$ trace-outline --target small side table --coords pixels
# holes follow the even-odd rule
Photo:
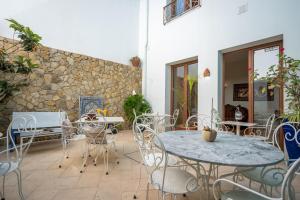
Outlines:
[[[219,122],[221,123],[219,124],[230,125],[236,126],[236,134],[240,136],[240,127],[243,126],[249,127],[254,126],[257,124],[255,123],[242,122],[236,121],[221,121],[223,122]]]

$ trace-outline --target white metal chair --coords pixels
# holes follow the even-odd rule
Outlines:
[[[175,195],[188,193],[189,192],[194,192],[199,189],[198,179],[193,175],[189,172],[181,169],[177,167],[172,167],[168,166],[168,160],[169,158],[166,152],[163,144],[157,135],[154,130],[153,130],[147,126],[141,124],[136,127],[137,131],[133,133],[135,133],[135,140],[138,146],[143,163],[146,169],[147,173],[149,177],[147,187],[147,194],[146,199],[148,199],[149,185],[151,184],[154,188],[159,190],[162,194],[163,200],[167,194]]]
[[[153,127],[153,118],[146,115],[141,115],[136,117],[133,123],[132,130],[134,135],[134,139],[137,144],[139,142],[136,137],[139,133],[141,130],[142,132],[147,128],[145,127],[149,128]],[[139,161],[140,165],[139,170],[139,182],[134,195],[134,199],[138,198],[137,197],[136,194],[139,189],[140,185],[141,177],[141,171],[142,165],[152,166],[155,159],[153,159],[155,158],[150,156],[144,159],[147,161],[144,164],[144,160]],[[169,156],[168,162],[168,166],[175,166],[177,163],[177,159],[173,156]],[[159,154],[154,155],[159,158],[160,154]],[[164,165],[164,161],[161,166],[159,167],[163,167]],[[136,151],[134,152],[138,152],[140,151]]]
[[[285,162],[281,164],[281,166],[276,165],[272,166],[262,167],[256,167],[248,170],[242,167],[236,168],[236,171],[240,173],[245,178],[249,179],[249,187],[251,187],[252,180],[253,181],[261,184],[260,191],[262,190],[266,193],[272,195],[273,189],[281,185],[283,181],[284,176],[290,164],[295,161],[295,159],[291,159],[288,152],[286,147],[281,148],[279,141],[280,135],[282,128],[287,127],[291,129],[291,132],[285,133],[284,142],[289,141],[294,141],[296,145],[300,145],[300,122],[287,122],[279,125],[274,131],[271,143],[275,146],[279,148],[284,152],[285,158]],[[238,177],[239,176],[235,177],[235,181],[238,181]],[[270,191],[267,189],[270,188]]]
[[[274,124],[276,120],[276,118],[275,114],[272,114],[267,120],[266,124],[263,126],[259,126],[247,127],[244,131],[244,136],[248,136],[255,137],[261,140],[268,142],[272,142],[273,133],[274,129]]]
[[[279,198],[273,198],[260,193],[249,188],[232,181],[227,179],[219,179],[215,181],[213,187],[213,191],[214,197],[216,200],[221,198],[221,200],[282,200],[289,199],[294,200],[296,199],[295,194],[295,189],[293,186],[293,182],[295,178],[299,179],[300,165],[300,157],[299,159],[295,161],[288,171],[284,177],[281,188],[281,193]],[[234,186],[236,189],[226,192],[221,192],[221,183],[227,183]]]
[[[72,123],[69,119],[67,114],[65,112],[65,114],[61,116],[61,124],[62,134],[61,139],[63,151],[63,155],[59,163],[59,168],[61,168],[64,160],[69,158],[69,154],[68,147],[69,147],[70,143],[80,141],[82,141],[86,139],[86,136],[79,131],[77,127],[73,125],[75,123]]]
[[[20,199],[25,199],[22,190],[22,175],[20,167],[25,156],[31,144],[36,133],[36,120],[33,116],[29,115],[23,115],[14,118],[10,124],[7,130],[7,136],[0,139],[6,139],[6,149],[0,152],[1,159],[0,162],[0,174],[3,178],[3,192],[1,193],[1,199],[5,199],[5,180],[7,174],[14,172],[17,176],[18,186],[18,190]],[[21,145],[17,146],[12,135],[13,131],[18,134],[27,134],[31,137]]]
[[[80,173],[82,173],[84,168],[87,166],[87,160],[91,155],[91,151],[92,151],[96,154],[93,160],[94,165],[96,166],[99,155],[103,155],[104,163],[106,167],[106,174],[108,174],[108,152],[105,145],[107,144],[106,135],[105,128],[106,130],[106,123],[105,119],[102,115],[98,115],[95,113],[89,113],[82,115],[79,121],[79,129],[86,137],[86,144],[84,156],[84,160],[81,168]]]

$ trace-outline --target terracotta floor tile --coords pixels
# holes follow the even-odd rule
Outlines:
[[[71,189],[59,190],[54,197],[53,200],[89,200],[94,200],[97,190],[96,188],[80,188],[78,189]]]

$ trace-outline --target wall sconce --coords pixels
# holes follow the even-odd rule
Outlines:
[[[136,95],[136,91],[134,89],[132,92],[132,95]]]
[[[209,78],[210,76],[210,70],[207,68],[206,68],[203,73],[203,77],[205,78]]]

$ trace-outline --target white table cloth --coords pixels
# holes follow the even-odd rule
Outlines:
[[[123,123],[124,121],[123,117],[101,117],[96,120],[94,121],[99,122],[104,122],[113,124],[118,123]],[[76,121],[76,123],[78,123],[83,122],[83,123],[87,120],[84,118],[82,118]]]

